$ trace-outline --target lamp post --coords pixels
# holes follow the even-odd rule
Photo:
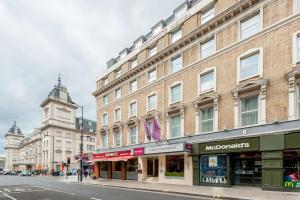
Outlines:
[[[80,153],[81,156],[80,157],[80,182],[82,182],[83,168],[83,162],[82,158],[83,154],[83,106],[81,106],[81,112],[82,110],[81,117],[81,138]]]

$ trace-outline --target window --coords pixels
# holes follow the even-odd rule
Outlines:
[[[108,83],[108,78],[105,78],[103,81],[104,85],[107,85]]]
[[[114,132],[114,146],[117,147],[121,146],[121,135],[119,130],[118,130]]]
[[[132,144],[136,144],[137,142],[137,131],[136,127],[131,127],[130,130],[130,142],[131,146]]]
[[[121,96],[121,88],[117,88],[116,90],[115,88],[115,98],[120,98]]]
[[[115,78],[117,78],[121,76],[121,69],[119,69],[115,71]]]
[[[187,6],[185,4],[185,6],[179,9],[175,12],[175,18],[177,19],[183,16],[187,10]]]
[[[246,19],[246,20],[241,21],[240,30],[240,38],[243,39],[244,39],[253,35],[259,32],[260,30],[260,15],[258,12],[256,15]]]
[[[255,52],[257,53],[251,55],[247,57],[241,58],[240,63],[240,71],[239,76],[240,74],[240,80],[243,79],[245,79],[259,74],[259,52]]]
[[[108,113],[104,113],[102,116],[102,122],[103,126],[108,125]]]
[[[108,95],[104,95],[103,98],[103,104],[104,106],[108,105]]]
[[[171,95],[171,103],[175,103],[181,101],[181,84],[176,84],[178,85],[173,86],[170,88],[171,92],[170,91]]]
[[[178,177],[184,177],[184,155],[168,155],[170,156],[166,156],[166,169],[165,176]]]
[[[118,108],[116,109],[115,110],[115,122],[117,122],[121,120],[121,110],[122,109]]]
[[[200,92],[211,91],[209,90],[214,89],[215,85],[215,79],[214,70],[213,70],[211,71],[210,71],[206,73],[200,75]]]
[[[210,156],[201,156],[200,159],[200,181],[203,183],[225,184],[226,184],[228,179],[227,174],[227,155],[212,155]]]
[[[156,109],[156,94],[155,94],[148,96],[148,110],[152,110]]]
[[[211,38],[205,42],[201,43],[200,47],[201,57],[203,59],[213,54],[214,52],[215,54],[215,40],[213,36],[212,38]]]
[[[259,111],[258,106],[258,96],[252,96],[254,97],[250,97],[242,99],[241,100],[241,126],[248,126],[258,124],[258,115]]]
[[[87,145],[87,151],[94,151],[95,150],[95,146],[93,145]]]
[[[137,89],[137,80],[134,80],[130,82],[130,92],[135,92]]]
[[[201,21],[202,24],[207,22],[208,21],[213,18],[215,13],[214,6],[212,6],[202,12]]]
[[[201,133],[210,132],[214,131],[213,130],[213,126],[214,120],[213,121],[214,116],[213,112],[213,107],[208,107],[210,108],[206,108],[200,109],[200,121]]]
[[[148,72],[148,82],[151,82],[156,80],[157,76],[156,69],[154,69]]]
[[[62,147],[62,143],[61,140],[56,140],[56,147],[61,148]]]
[[[137,58],[131,61],[131,69],[137,66],[138,64]]]
[[[159,33],[162,29],[163,27],[162,23],[158,24],[160,25],[155,26],[152,30],[152,34],[155,35]]]
[[[108,134],[102,134],[101,136],[102,148],[108,148]]]
[[[300,12],[300,0],[296,0],[297,2],[296,1],[297,7],[297,12]]]
[[[157,46],[156,46],[149,48],[149,57],[151,57],[157,53]]]
[[[137,112],[137,103],[136,102],[132,102],[130,105],[130,110],[129,115],[130,117],[135,116],[136,116]]]
[[[173,73],[179,71],[182,67],[182,59],[181,55],[180,55],[176,57],[171,59],[171,73]]]
[[[181,119],[180,115],[175,116],[171,117],[171,129],[170,129],[171,131],[170,138],[173,138],[180,137],[181,133]]]
[[[182,36],[182,32],[181,28],[173,32],[172,33],[172,43],[174,43],[179,40]]]
[[[66,147],[67,149],[71,149],[71,142],[66,142]]]
[[[299,62],[300,60],[300,32],[298,35],[297,33],[296,42],[296,62]]]

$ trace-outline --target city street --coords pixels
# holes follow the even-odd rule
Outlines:
[[[98,185],[84,185],[76,183],[69,183],[59,182],[57,178],[49,177],[30,177],[8,176],[0,176],[0,200],[150,200],[154,199],[159,200],[176,200],[183,199],[190,200],[195,199],[208,200],[207,198],[193,197],[155,192],[150,192],[126,189],[111,188],[109,187]]]

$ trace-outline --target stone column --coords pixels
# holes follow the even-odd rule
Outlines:
[[[197,102],[194,106],[195,114],[195,134],[199,134],[200,133],[199,128],[199,108]]]
[[[181,136],[184,136],[185,132],[184,123],[184,108],[181,108],[180,111],[181,125]]]
[[[260,117],[261,118],[260,121],[263,124],[267,123],[266,122],[266,89],[267,85],[265,84],[263,84],[262,86],[261,84],[260,95],[261,110]]]
[[[214,124],[213,131],[218,131],[218,108],[219,100],[220,99],[216,98],[214,100]]]
[[[289,76],[288,79],[289,88],[288,91],[288,119],[290,120],[294,120],[296,118],[295,113],[296,113],[295,110],[296,110],[295,107],[296,102],[295,101],[296,96],[295,93],[295,76]]]
[[[234,92],[233,97],[234,95],[234,128],[238,128],[239,126],[239,101],[238,92],[236,92],[238,91]]]

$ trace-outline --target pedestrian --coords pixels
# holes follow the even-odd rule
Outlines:
[[[81,173],[80,169],[77,170],[78,182],[80,181],[80,173]]]
[[[85,178],[87,178],[88,174],[88,172],[89,171],[85,170],[84,173]]]

